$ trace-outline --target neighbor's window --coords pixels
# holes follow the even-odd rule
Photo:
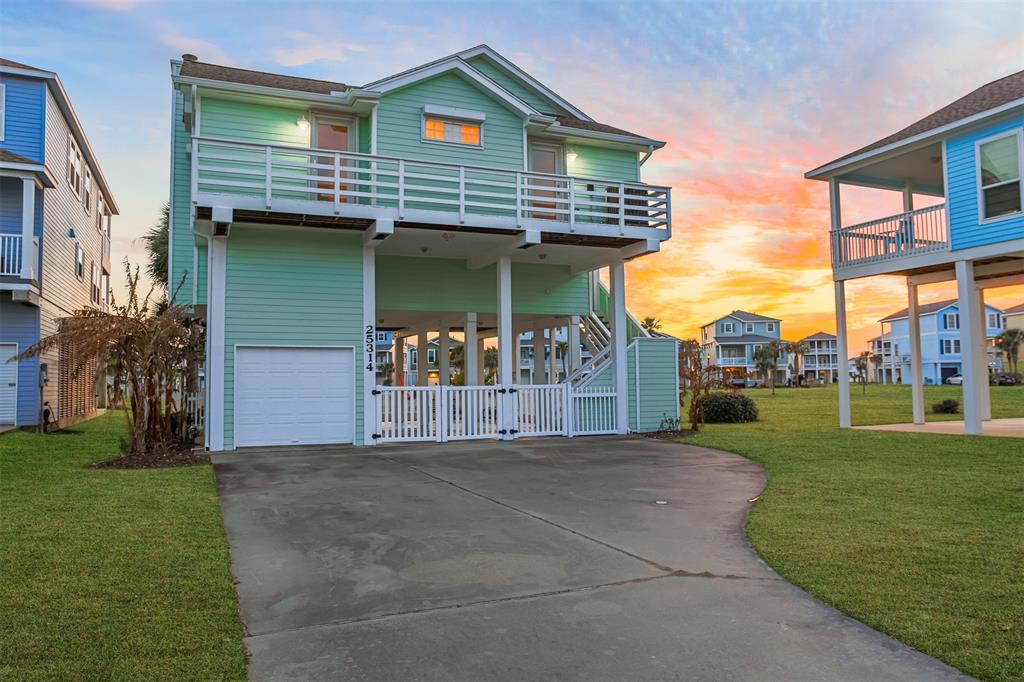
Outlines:
[[[84,208],[87,214],[91,211],[92,203],[93,180],[91,171],[86,167],[84,177],[84,189],[83,202]]]
[[[990,219],[1002,216],[1021,212],[1020,133],[1014,133],[991,141],[979,144],[979,164],[982,220]]]
[[[82,154],[73,138],[69,134],[68,145],[67,172],[67,180],[72,189],[77,196],[81,197],[82,193],[83,167]]]
[[[84,251],[80,244],[76,244],[75,276],[79,279],[84,279]]]
[[[426,116],[424,120],[424,135],[427,140],[474,146],[481,146],[481,124],[477,122],[459,121]]]
[[[753,333],[754,331],[754,324],[750,323],[746,323],[746,332],[749,333]]]
[[[725,322],[727,323],[722,323],[722,332],[725,334],[730,334],[734,333],[734,324],[729,322]]]
[[[775,325],[773,322],[769,322],[768,324],[767,322],[767,331],[770,332],[774,332],[775,330]]]
[[[946,313],[944,316],[944,325],[946,329],[959,329],[960,326],[959,321],[959,317],[958,313]]]
[[[988,313],[988,328],[1001,328],[1002,326],[999,314],[995,313]]]
[[[960,339],[944,339],[942,342],[942,350],[944,355],[960,354]]]
[[[428,349],[427,358],[428,364],[436,364],[436,353],[435,349]]]
[[[101,292],[100,273],[94,261],[90,265],[90,293],[91,299],[94,304],[99,305],[101,300]]]
[[[104,304],[109,305],[110,303],[110,295],[109,274],[103,272],[101,276],[101,286]]]

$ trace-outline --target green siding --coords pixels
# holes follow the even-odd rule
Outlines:
[[[569,174],[578,177],[626,181],[640,181],[638,152],[625,150],[605,148],[573,142],[566,145],[567,149],[571,149],[578,154],[577,158],[567,169]]]
[[[183,108],[183,96],[180,91],[174,90],[174,124],[172,134],[171,157],[172,209],[171,231],[170,276],[169,284],[172,291],[182,279],[188,275],[173,302],[180,304],[192,304],[192,290],[191,271],[193,267],[194,240],[191,222],[190,169],[188,155],[189,137],[182,120]]]
[[[627,350],[627,374],[629,418],[631,431],[649,432],[658,430],[664,419],[675,419],[679,417],[677,361],[677,344],[674,339],[656,338],[644,338],[635,340]],[[639,424],[637,420],[636,372],[639,359],[640,395]]]
[[[207,278],[208,260],[208,251],[206,246],[195,245],[194,247],[198,253],[197,283],[196,298],[195,304],[207,304],[207,293],[208,282]]]
[[[235,226],[228,241],[226,275],[225,331],[225,449],[234,448],[233,420],[234,346],[238,344],[361,346],[362,338],[362,246],[359,234],[332,232],[281,231]],[[363,424],[362,372],[357,371],[355,392],[356,442],[362,444]]]
[[[484,166],[521,170],[523,166],[523,119],[476,85],[453,73],[446,73],[385,94],[378,103],[378,153],[382,155],[449,163]],[[425,104],[453,107],[485,112],[486,118],[483,127],[483,148],[433,142],[423,142],[422,137],[422,111]]]
[[[497,312],[497,280],[495,266],[472,270],[467,269],[465,260],[390,256],[377,256],[376,304],[379,310],[399,310],[453,312]],[[512,270],[512,307],[514,313],[563,315],[588,314],[587,275],[571,275],[567,266],[514,263]]]
[[[485,58],[481,57],[476,57],[467,62],[506,90],[542,113],[553,114],[562,114],[567,113],[564,109],[558,106],[548,99],[498,68]]]
[[[201,99],[200,112],[200,134],[204,137],[211,137],[255,143],[309,147],[310,133],[299,128],[296,123],[300,116],[310,117],[305,109],[273,105],[218,99],[207,97]]]

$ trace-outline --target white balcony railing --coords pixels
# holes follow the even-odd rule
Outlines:
[[[0,238],[0,276],[15,277],[21,277],[23,257],[22,245],[23,239],[22,235],[2,234]],[[30,261],[28,265],[28,279],[33,280],[37,279],[36,274],[38,258],[38,238],[33,236]]]
[[[831,231],[833,268],[895,260],[915,255],[950,250],[950,244],[945,205],[941,204]]]
[[[191,183],[193,200],[208,205],[223,205],[235,208],[371,219],[386,218],[457,225],[464,224],[501,228],[533,226],[543,230],[560,230],[589,235],[668,239],[671,229],[671,188],[636,183],[451,164],[329,150],[251,144],[194,137],[192,147]]]
[[[748,364],[745,357],[722,357],[717,360],[717,364],[720,366],[725,367],[746,366]]]

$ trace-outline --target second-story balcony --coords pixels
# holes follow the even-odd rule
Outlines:
[[[244,143],[196,137],[191,144],[191,185],[193,202],[200,207],[224,206],[253,215],[287,214],[353,221],[392,220],[403,223],[506,230],[531,229],[574,236],[582,243],[592,239],[634,240],[645,239],[667,240],[671,234],[671,188],[627,182],[417,160],[329,150]]]
[[[24,249],[23,237],[19,234],[0,234],[0,277],[11,278],[17,278],[31,281],[38,280],[38,265],[39,241],[38,237],[33,237],[28,249]],[[24,256],[28,254],[27,260]]]
[[[857,266],[896,261],[922,255],[951,250],[945,203],[903,213],[831,231],[832,263],[835,270]]]

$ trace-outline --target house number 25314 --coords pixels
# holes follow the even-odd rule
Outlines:
[[[373,325],[367,325],[365,335],[365,344],[367,359],[366,370],[371,372],[374,371],[375,334]]]

